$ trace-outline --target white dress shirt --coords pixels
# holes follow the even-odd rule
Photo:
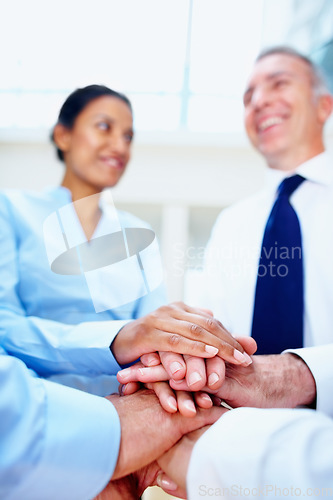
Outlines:
[[[263,498],[331,497],[333,493],[333,448],[329,443],[333,443],[333,420],[322,413],[311,410],[303,410],[239,408],[226,413],[200,438],[194,447],[190,461],[187,477],[187,490],[189,500],[196,500],[203,497],[228,499]]]
[[[203,287],[200,297],[200,304],[213,310],[215,316],[235,335],[251,335],[251,330],[258,265],[265,226],[275,200],[278,184],[291,173],[267,169],[267,187],[257,194],[222,211],[216,222],[206,251]],[[299,218],[302,236],[305,298],[304,329],[304,347],[327,345],[333,342],[333,190],[333,166],[328,153],[322,153],[298,167],[295,172],[307,178],[289,199]],[[317,381],[322,380],[321,372],[326,369],[321,360],[321,351],[326,358],[324,350],[318,350],[312,354],[307,353],[309,366]],[[333,412],[333,403],[327,402]],[[296,351],[302,356],[302,351]],[[320,395],[320,402],[324,401]]]
[[[190,461],[187,477],[187,491],[189,500],[196,500],[203,497],[214,498],[265,498],[332,497],[333,491],[333,420],[325,415],[316,411],[299,409],[295,410],[276,409],[238,408],[223,415],[195,444]]]

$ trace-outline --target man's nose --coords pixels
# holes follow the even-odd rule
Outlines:
[[[255,109],[259,109],[264,107],[269,104],[270,100],[270,94],[267,88],[263,87],[265,86],[260,86],[255,89],[251,97],[252,105]]]

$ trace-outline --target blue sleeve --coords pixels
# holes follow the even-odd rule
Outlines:
[[[101,374],[115,374],[120,368],[109,348],[111,343],[118,332],[128,321],[121,321],[86,322],[76,325],[68,325],[55,321],[27,315],[19,297],[20,278],[19,273],[17,242],[17,236],[15,232],[15,221],[11,220],[11,215],[5,196],[0,196],[0,246],[1,250],[0,265],[0,344],[5,348],[7,352],[23,360],[27,366],[33,369],[40,375],[47,377],[55,374],[70,373],[75,373],[95,376]]]
[[[112,475],[117,461],[120,439],[120,425],[118,415],[113,405],[105,399],[49,382],[40,379],[19,360],[7,355],[0,347],[0,498],[8,500],[44,500],[48,498],[67,500],[79,500],[92,498],[105,487]]]

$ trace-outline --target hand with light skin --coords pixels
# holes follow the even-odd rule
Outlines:
[[[193,308],[181,303],[175,303],[160,308],[153,312],[139,319],[130,322],[123,327],[117,335],[111,345],[111,350],[117,362],[121,365],[130,363],[140,358],[140,356],[162,351],[171,352],[203,358],[212,358],[216,355],[229,362],[237,364],[248,363],[248,358],[241,344],[225,329],[221,323],[205,311],[197,308]]]
[[[145,383],[147,387],[153,390],[159,398],[161,404],[166,411],[175,412],[179,409],[182,414],[188,416],[193,416],[196,412],[195,402],[198,407],[205,408],[209,408],[213,403],[210,396],[206,393],[216,393],[221,387],[225,378],[225,365],[222,359],[217,356],[207,360],[191,356],[183,356],[173,353],[160,353],[160,356],[153,354],[141,357],[141,362],[119,372],[117,376],[119,382],[126,385],[122,386],[122,394],[130,394],[136,391],[140,386],[136,382],[140,382]],[[177,380],[167,368],[173,363],[184,364],[185,368],[186,378],[182,380]],[[244,349],[251,355],[256,349],[256,343],[252,338],[246,337],[237,339]],[[191,384],[191,376],[196,375],[196,379],[200,378],[199,382]],[[166,357],[168,362],[163,365],[158,358]],[[169,383],[163,383],[163,381],[169,381]],[[193,392],[193,399],[190,393]]]
[[[158,474],[156,480],[157,484],[167,493],[182,498],[187,498],[186,493],[186,479],[189,465],[193,449],[198,439],[211,427],[209,425],[187,434],[179,441],[167,452],[157,460],[158,464],[162,470]]]
[[[141,496],[147,487],[157,485],[156,481],[158,474],[161,475],[162,473],[161,469],[155,460],[153,463],[129,475],[119,479],[110,481],[103,491],[96,496],[93,500],[138,500]],[[169,486],[176,488],[176,486],[169,480]],[[167,478],[164,482],[168,482]]]
[[[145,389],[127,397],[121,397],[114,395],[107,397],[115,407],[119,416],[121,427],[121,439],[117,464],[112,477],[105,489],[97,496],[95,500],[137,499],[147,487],[156,484],[157,476],[162,472],[156,460],[178,442],[182,436],[194,430],[214,423],[226,410],[216,407],[209,410],[198,410],[196,418],[192,419],[187,418],[178,413],[172,415],[164,411],[154,393]]]
[[[142,390],[132,395],[122,397],[114,395],[108,397],[115,407],[119,416],[121,427],[121,440],[118,459],[112,480],[118,479],[127,476],[151,463],[173,446],[183,435],[196,429],[214,423],[223,413],[223,408],[213,407],[208,410],[198,409],[197,413],[195,418],[186,418],[179,413],[171,414],[167,412],[162,408],[156,395],[152,391]]]
[[[297,406],[313,404],[316,396],[316,385],[311,372],[305,363],[299,356],[289,353],[278,355],[260,355],[252,357],[253,363],[247,367],[231,365],[227,363],[224,383],[214,394],[232,407],[248,406],[266,408],[293,408]],[[167,409],[165,402],[172,391],[191,391],[185,380],[181,381],[170,380],[169,382],[148,383],[149,387],[155,390],[163,406]],[[136,388],[133,382],[123,389],[123,393],[129,393]],[[145,372],[145,378],[156,378],[156,374]],[[150,371],[158,368],[159,372],[158,376],[162,376],[161,367],[151,367]],[[202,389],[208,393],[212,392],[208,386]],[[136,368],[132,367],[135,375]],[[166,371],[163,376],[167,376]]]

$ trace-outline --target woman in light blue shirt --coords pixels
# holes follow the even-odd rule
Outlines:
[[[117,386],[114,376],[122,365],[132,362],[145,353],[166,350],[212,358],[217,351],[229,361],[234,361],[234,348],[243,352],[242,347],[218,325],[209,325],[198,311],[178,306],[149,317],[146,322],[127,324],[129,320],[143,317],[165,302],[161,267],[155,235],[146,223],[129,214],[117,211],[110,198],[106,199],[101,196],[102,191],[116,185],[122,176],[129,160],[133,133],[133,121],[131,105],[126,97],[103,86],[93,85],[75,91],[67,99],[62,107],[52,135],[59,159],[65,162],[65,172],[61,186],[38,193],[11,190],[0,195],[0,343],[8,353],[21,359],[40,376],[100,395],[110,394]],[[199,332],[192,329],[193,323],[201,325],[201,342],[197,342]],[[182,335],[181,342],[175,340],[174,333]]]
[[[103,86],[92,85],[73,92],[64,103],[52,135],[59,159],[65,163],[65,171],[61,186],[38,193],[13,190],[1,194],[0,201],[1,252],[0,269],[0,296],[1,342],[12,354],[21,358],[40,374],[46,377],[52,375],[66,383],[86,389],[86,377],[74,381],[73,374],[88,375],[90,391],[105,394],[101,384],[107,374],[116,373],[119,366],[110,354],[109,346],[116,334],[127,321],[140,317],[154,310],[166,301],[161,274],[151,287],[139,258],[142,249],[142,261],[151,259],[160,272],[158,248],[154,234],[147,224],[130,214],[116,211],[110,196],[107,200],[101,196],[102,190],[115,186],[123,175],[129,160],[133,135],[133,122],[131,104],[125,96]],[[134,235],[138,247],[137,254],[129,255],[126,227],[130,231],[137,227],[139,232]],[[87,250],[90,267],[81,264]],[[81,349],[88,350],[91,360],[87,361],[87,354],[81,357]],[[104,361],[99,352],[101,346],[105,347]],[[101,248],[105,254],[101,261]],[[148,236],[150,241],[140,241]],[[139,233],[145,230],[142,238]]]

